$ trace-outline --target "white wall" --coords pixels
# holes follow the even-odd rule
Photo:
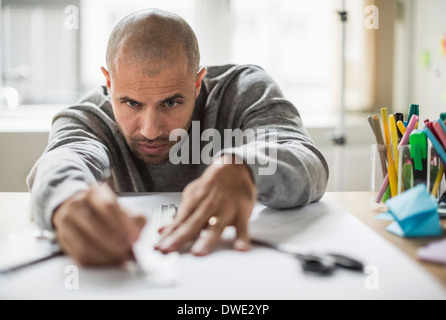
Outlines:
[[[425,119],[427,118],[431,120],[438,119],[440,112],[446,112],[446,52],[441,53],[441,40],[446,38],[446,0],[414,0],[412,38],[412,58],[410,62],[410,67],[413,71],[410,78],[409,95],[409,100],[420,105],[420,115]],[[430,56],[430,65],[424,65],[421,61],[424,52],[428,52]]]
[[[48,133],[42,132],[26,132],[16,133],[0,133],[0,146],[1,154],[0,167],[0,192],[24,192],[28,191],[25,181],[27,176],[35,162],[41,155],[48,141]]]
[[[33,165],[43,152],[48,142],[48,135],[51,124],[51,120],[56,112],[64,106],[42,106],[37,105],[29,107],[21,106],[14,110],[7,110],[0,108],[0,192],[23,192],[28,191],[25,180]]]

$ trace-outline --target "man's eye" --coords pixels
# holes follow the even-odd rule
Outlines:
[[[126,104],[131,107],[135,107],[138,106],[138,103],[133,101],[127,101]]]
[[[165,104],[167,107],[172,108],[176,106],[177,104],[177,102],[173,101],[167,101]]]

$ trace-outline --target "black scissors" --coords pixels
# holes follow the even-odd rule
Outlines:
[[[357,272],[364,272],[364,265],[359,261],[341,254],[331,253],[306,253],[298,252],[294,246],[282,244],[277,245],[262,241],[256,240],[252,240],[253,243],[264,245],[285,253],[294,255],[301,263],[302,267],[305,272],[318,274],[321,275],[331,275],[338,267]]]

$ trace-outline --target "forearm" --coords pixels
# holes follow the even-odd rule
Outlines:
[[[249,143],[241,147],[222,150],[222,153],[228,154],[231,153],[237,155],[250,169],[256,185],[258,193],[258,201],[265,205],[276,208],[287,208],[305,205],[319,200],[325,192],[328,180],[328,167],[324,158],[314,146],[303,143],[293,142],[282,144],[272,142],[267,144]]]
[[[109,164],[98,160],[85,162],[85,157],[73,151],[67,150],[67,148],[60,149],[56,149],[44,154],[34,166],[27,178],[27,183],[31,193],[31,208],[33,218],[40,227],[51,230],[54,228],[52,224],[52,215],[55,209],[62,203],[76,193],[87,189],[94,183],[95,183],[100,175]]]

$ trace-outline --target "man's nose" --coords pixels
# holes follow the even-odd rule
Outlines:
[[[159,114],[156,109],[157,108],[148,107],[139,115],[141,116],[140,121],[140,134],[149,140],[155,140],[162,135],[162,120]]]

